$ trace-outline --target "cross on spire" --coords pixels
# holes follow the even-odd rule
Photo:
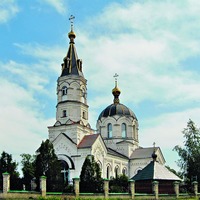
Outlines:
[[[113,77],[115,78],[115,86],[117,86],[117,77],[119,76],[116,72]]]
[[[75,16],[71,15],[69,19],[71,24],[71,31],[73,31],[73,21],[75,18]]]

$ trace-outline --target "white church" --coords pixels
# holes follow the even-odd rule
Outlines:
[[[97,119],[96,128],[97,129],[96,134],[91,127],[88,120],[87,87],[87,81],[84,76],[83,71],[82,60],[78,58],[74,41],[76,36],[73,30],[73,24],[68,35],[70,40],[67,54],[63,60],[61,74],[57,81],[57,94],[56,117],[56,121],[54,125],[48,127],[49,136],[49,140],[53,143],[56,154],[61,162],[63,169],[67,176],[69,181],[80,176],[83,163],[87,155],[93,155],[101,170],[102,177],[110,179],[111,177],[115,177],[120,174],[124,174],[131,178],[152,161],[152,154],[155,150],[157,157],[157,161],[164,166],[165,160],[159,147],[154,147],[144,148],[139,145],[138,136],[138,119],[132,110],[121,103],[119,98],[120,94],[120,90],[117,86],[117,79],[115,82],[115,86],[112,91],[113,97],[113,102],[102,111]]]

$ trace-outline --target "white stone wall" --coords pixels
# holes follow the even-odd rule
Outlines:
[[[127,137],[130,138],[135,139],[133,140],[138,141],[138,124],[136,120],[130,117],[120,116],[116,115],[114,116],[105,118],[101,118],[103,119],[97,121],[97,131],[100,132],[103,138],[107,138],[108,136],[108,134],[107,127],[110,122],[112,125],[113,138],[122,138],[122,130],[121,126],[124,122],[126,124],[127,130]]]
[[[49,131],[49,138],[51,142],[57,138],[61,133],[67,134],[66,135],[70,138],[78,145],[79,143],[85,135],[88,135],[93,133],[93,130],[87,127],[83,126],[79,124],[71,124],[67,125],[48,127]]]
[[[110,169],[109,178],[114,177],[115,177],[115,169],[118,168],[118,175],[122,174],[123,169],[125,168],[126,170],[126,175],[128,176],[129,167],[128,164],[128,159],[125,159],[121,158],[111,155],[107,154],[104,160],[104,169],[103,178],[107,178],[107,168],[109,165]]]
[[[86,80],[82,77],[70,75],[68,76],[59,77],[57,83],[57,103],[56,121],[60,121],[62,125],[63,124],[69,119],[76,122],[81,120],[86,126],[88,123],[88,112],[87,97],[87,93]],[[62,87],[66,87],[66,93],[67,94],[63,95]],[[66,116],[64,116],[63,111],[66,111]]]
[[[129,157],[131,153],[134,149],[138,148],[139,143],[138,138],[138,124],[137,120],[132,118],[132,117],[121,116],[115,115],[115,116],[103,118],[102,119],[97,121],[97,130],[102,136],[105,142],[106,146],[111,148]],[[126,125],[126,127],[127,137],[123,138],[122,135],[122,124],[125,123]],[[108,124],[111,123],[112,125],[112,138],[108,138]],[[133,144],[132,146],[127,144],[126,145],[126,146],[119,145],[116,143],[123,141],[125,141],[123,140],[131,142]]]

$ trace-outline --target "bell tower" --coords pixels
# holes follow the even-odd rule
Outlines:
[[[68,35],[69,39],[70,39],[68,52],[67,53],[63,60],[61,74],[57,81],[57,106],[56,121],[58,121],[62,124],[66,123],[69,119],[74,122],[78,122],[81,121],[84,125],[88,125],[88,116],[87,93],[87,81],[84,77],[82,69],[82,60],[78,58],[76,50],[74,41],[76,36],[73,30],[73,20],[72,22],[73,17],[70,17],[71,21],[71,30]]]
[[[56,122],[53,127],[49,127],[49,137],[51,141],[58,136],[59,132],[65,133],[68,137],[69,136],[77,145],[84,135],[85,134],[90,134],[91,130],[88,121],[88,114],[87,93],[87,81],[84,77],[82,69],[82,60],[78,58],[77,52],[75,46],[75,41],[76,35],[73,30],[73,21],[74,17],[72,16],[70,17],[71,25],[71,30],[68,34],[69,40],[69,47],[66,56],[65,56],[61,65],[61,74],[57,80],[57,94],[56,117]],[[70,127],[71,127],[70,131],[66,131]],[[79,124],[79,130],[76,129]],[[72,130],[73,128],[73,134]]]

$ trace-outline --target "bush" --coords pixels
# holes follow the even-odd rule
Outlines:
[[[128,188],[129,184],[128,181],[128,177],[124,175],[120,175],[119,177],[111,179],[110,182],[110,192],[118,193],[122,193],[130,191],[129,190],[129,186]]]

